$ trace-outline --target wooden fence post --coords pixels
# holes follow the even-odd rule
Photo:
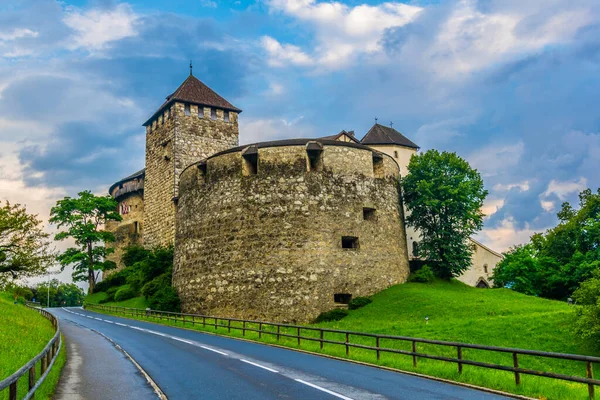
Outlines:
[[[586,362],[586,377],[590,379],[593,379],[593,365],[591,361]],[[595,396],[594,389],[594,384],[590,383],[588,385],[588,392],[589,398],[593,400]]]
[[[243,336],[245,336],[246,328],[246,322],[244,319],[243,324],[242,330],[243,332]]]
[[[300,348],[300,345],[301,341],[300,336],[301,331],[299,326],[297,329],[297,343]]]
[[[346,350],[346,356],[349,356],[349,334],[350,333],[346,332],[346,338],[345,342],[346,342],[345,346]]]
[[[9,400],[17,400],[17,385],[18,381],[14,381],[16,382],[11,383],[9,387]]]
[[[515,369],[519,368],[518,357],[517,353],[513,353],[513,364]],[[515,381],[516,385],[520,385],[520,373],[517,371],[515,371]]]
[[[376,352],[376,356],[377,360],[380,360],[380,349],[379,351],[380,345],[380,339],[377,335],[376,340],[376,345],[377,349]]]
[[[320,349],[323,349],[324,342],[323,344],[324,333],[323,329],[320,329]]]
[[[412,343],[413,361],[413,367],[417,368],[417,357],[415,353],[416,353],[416,341],[413,340]]]
[[[277,341],[281,340],[280,339],[280,325],[277,325]]]
[[[462,348],[461,346],[457,346],[457,356],[458,360],[462,360]],[[458,364],[458,373],[461,374],[462,374],[463,366],[462,362],[459,361]]]
[[[29,369],[28,384],[28,389],[31,390],[35,384],[36,380],[36,373],[35,364]],[[34,395],[32,395],[31,399],[35,398],[34,397]]]
[[[231,319],[228,319],[228,333],[232,332],[231,331]]]
[[[259,340],[262,336],[262,322],[260,322],[259,325]]]

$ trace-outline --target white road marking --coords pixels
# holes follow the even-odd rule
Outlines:
[[[240,359],[240,361],[247,363],[252,365],[266,370],[274,373],[278,373],[278,371],[262,365],[249,361],[244,359]]]
[[[146,330],[138,327],[132,326],[130,326],[130,328],[135,329],[140,331],[144,331]]]
[[[295,379],[295,381],[296,381],[314,388],[339,398],[346,400],[354,400],[350,398],[335,392],[329,390],[314,384],[305,381],[300,379]]]
[[[103,321],[102,320],[101,318],[94,317],[95,320]]]
[[[148,330],[147,331],[147,332],[157,335],[164,337],[166,337],[168,336],[164,334],[159,332]]]
[[[103,320],[104,322],[111,323],[112,325],[113,322],[109,320]]]
[[[117,325],[126,327],[129,326],[121,323],[115,322],[116,325],[117,323]]]
[[[212,348],[204,346],[201,345],[200,347],[205,349],[211,351],[227,356],[228,356],[228,354],[224,352],[222,352],[218,350],[216,350]]]
[[[93,317],[91,316],[85,316],[88,318],[93,319]]]
[[[195,344],[191,341],[187,340],[172,336],[170,336],[170,338],[175,340],[189,344]]]

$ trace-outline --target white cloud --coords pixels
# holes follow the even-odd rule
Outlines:
[[[318,2],[314,0],[271,0],[269,4],[271,11],[282,12],[312,26],[315,32],[317,46],[313,49],[314,55],[308,56],[294,45],[289,51],[302,52],[306,57],[302,63],[295,65],[310,65],[307,60],[313,59],[315,64],[321,65],[330,68],[338,68],[350,62],[355,56],[366,53],[374,53],[381,50],[380,40],[384,31],[388,28],[402,26],[410,22],[418,15],[422,8],[401,3],[389,2],[374,6],[364,4],[352,7],[339,2]],[[267,47],[268,43],[263,42],[263,46],[268,52],[272,65],[280,66],[285,64],[275,57]],[[292,59],[287,62],[293,64]],[[285,44],[281,47],[290,46]]]
[[[490,197],[486,198],[484,202],[484,204],[481,210],[487,218],[494,214],[500,209],[501,209],[504,204],[505,200],[501,198],[498,198],[490,196]]]
[[[528,242],[530,238],[534,233],[543,231],[550,227],[537,230],[532,229],[527,223],[523,228],[518,228],[515,221],[512,217],[503,220],[499,226],[492,228],[484,228],[481,232],[477,234],[475,238],[496,251],[502,252],[506,251],[511,247],[518,244],[523,244]]]
[[[246,144],[272,140],[303,137],[311,137],[313,133],[312,127],[302,125],[303,117],[301,116],[292,120],[280,119],[259,119],[247,121],[240,125],[240,144]]]
[[[470,164],[477,169],[485,177],[495,176],[503,172],[507,172],[509,169],[517,166],[525,149],[524,142],[520,141],[513,145],[492,145],[477,150],[468,157]]]
[[[311,65],[315,62],[311,58],[298,47],[290,44],[281,44],[275,39],[269,36],[263,36],[261,40],[262,47],[266,50],[269,56],[268,64],[275,67],[279,67],[291,64],[291,65],[306,66]]]
[[[576,181],[565,181],[551,180],[546,191],[541,196],[547,197],[553,194],[557,196],[559,200],[564,201],[566,200],[568,195],[573,193],[577,193],[587,188],[587,179],[584,177],[580,177],[580,179]]]
[[[518,191],[528,191],[530,188],[530,184],[528,180],[523,181],[515,183],[505,184],[497,184],[493,186],[493,190],[497,192],[504,192],[511,191],[509,190],[516,188],[520,190]]]
[[[110,42],[128,37],[138,35],[135,26],[137,18],[130,6],[126,4],[120,4],[111,10],[92,9],[85,11],[75,8],[69,8],[64,20],[65,24],[75,31],[70,43],[69,47],[73,49],[83,48],[95,50],[104,48]]]
[[[38,32],[25,28],[17,28],[10,32],[0,32],[0,41],[5,42],[28,37],[32,37],[34,38],[38,36]]]

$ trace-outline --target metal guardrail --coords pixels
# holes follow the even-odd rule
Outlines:
[[[348,357],[352,348],[371,350],[375,352],[378,361],[382,353],[393,353],[412,357],[413,367],[417,367],[419,358],[429,359],[453,363],[457,364],[459,374],[463,373],[463,366],[467,365],[510,372],[514,374],[516,386],[521,384],[521,375],[531,375],[587,384],[589,398],[594,399],[595,386],[600,384],[600,380],[593,378],[593,363],[600,363],[600,357],[491,346],[453,342],[351,331],[250,320],[152,310],[90,304],[86,304],[84,308],[101,310],[135,317],[156,318],[179,322],[183,325],[187,324],[214,327],[216,332],[219,328],[227,329],[230,333],[232,329],[242,331],[243,336],[248,332],[257,332],[259,339],[264,335],[276,336],[278,342],[281,337],[297,339],[297,345],[301,347],[301,341],[311,341],[320,343],[320,350],[326,344],[345,346],[345,352]],[[533,356],[581,362],[585,363],[585,377],[538,370],[527,369],[519,367],[519,355]],[[512,354],[513,366],[476,361],[463,358],[463,349],[472,349],[492,352]],[[437,355],[417,351],[418,343],[450,347],[454,347],[456,351],[456,358]],[[412,344],[411,351],[380,346],[382,340],[389,340],[399,342],[408,342]],[[359,337],[375,339],[374,346],[352,343],[350,339]],[[325,333],[345,335],[345,341],[325,339]],[[302,332],[319,332],[319,337],[302,336]],[[232,321],[238,325],[232,325]],[[291,329],[294,333],[290,334]]]
[[[62,344],[60,329],[58,319],[44,309],[34,306],[32,302],[28,302],[27,307],[36,310],[51,322],[56,332],[52,338],[41,352],[17,371],[0,382],[0,392],[9,387],[9,400],[17,400],[18,393],[18,380],[28,372],[28,391],[23,400],[33,399],[36,391],[45,380],[52,367],[61,348]],[[40,377],[36,380],[36,365],[40,360]]]

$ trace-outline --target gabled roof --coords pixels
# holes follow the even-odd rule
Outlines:
[[[381,125],[376,123],[366,134],[361,141],[362,144],[371,145],[380,145],[389,144],[398,145],[411,148],[419,149],[418,145],[411,141],[395,129]]]
[[[337,134],[323,137],[320,139],[333,140],[339,140],[340,137],[344,135],[351,139],[352,141],[356,143],[360,143],[360,141],[354,137],[354,131],[347,131],[343,130]]]
[[[109,193],[113,193],[112,192],[115,187],[120,185],[128,181],[129,181],[140,178],[144,178],[145,176],[145,169],[141,169],[143,170],[138,171],[133,174],[121,179],[117,182],[110,186],[109,191]]]
[[[152,116],[149,120],[144,123],[143,126],[147,125],[169,105],[176,101],[206,106],[210,106],[240,113],[242,110],[234,106],[194,76],[190,75],[173,93],[166,98],[166,100]]]

